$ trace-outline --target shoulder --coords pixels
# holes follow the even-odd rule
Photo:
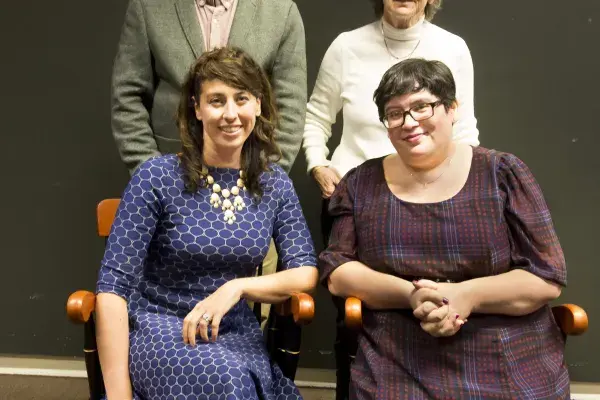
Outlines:
[[[291,0],[256,0],[255,3],[261,12],[277,15],[280,17],[283,15],[289,16],[289,13],[293,10],[297,10],[297,6],[295,2]],[[240,1],[249,1],[247,0],[237,0]]]
[[[499,177],[502,180],[510,179],[516,177],[530,177],[531,173],[529,167],[518,157],[514,154],[497,150],[484,148],[484,147],[479,146],[474,148],[474,157],[480,157]]]
[[[424,24],[425,34],[427,38],[431,40],[444,45],[445,46],[450,46],[454,50],[458,50],[462,52],[467,51],[468,53],[468,47],[464,39],[459,36],[436,25],[432,23],[425,21]]]
[[[353,30],[343,32],[339,34],[333,42],[331,46],[350,47],[354,45],[358,45],[363,44],[364,41],[372,38],[377,31],[377,22],[372,22],[372,23],[362,26]]]
[[[268,169],[262,173],[260,178],[262,183],[268,187],[275,187],[283,183],[288,182],[292,182],[288,175],[283,168],[279,165],[275,163],[268,163]]]
[[[180,165],[179,157],[173,153],[165,155],[153,157],[147,160],[140,165],[133,174],[132,179],[136,178],[142,180],[151,180],[155,183],[152,185],[156,187],[158,182],[162,182],[167,177],[169,182],[182,179],[182,172]]]
[[[353,168],[346,173],[342,179],[343,183],[350,191],[354,192],[359,187],[365,188],[364,187],[377,181],[376,178],[381,171],[383,160],[385,156],[368,160],[358,166]]]

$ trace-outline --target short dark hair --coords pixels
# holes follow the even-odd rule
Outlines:
[[[452,73],[448,67],[440,61],[433,61],[420,58],[413,58],[404,60],[396,64],[386,71],[382,78],[378,87],[375,91],[373,98],[377,106],[380,120],[383,121],[385,114],[385,106],[392,98],[425,90],[437,97],[447,110],[456,103],[456,86]]]
[[[196,191],[205,177],[202,172],[203,162],[203,122],[196,119],[195,108],[195,101],[199,101],[203,82],[217,80],[235,88],[249,92],[261,101],[261,115],[257,117],[254,129],[243,145],[241,157],[241,168],[245,175],[244,181],[249,192],[259,198],[264,194],[259,179],[262,172],[267,171],[269,162],[277,161],[282,155],[275,141],[275,131],[278,121],[278,114],[275,104],[275,100],[270,83],[265,73],[252,57],[240,48],[224,47],[203,53],[189,70],[182,88],[177,121],[182,144],[181,161],[186,189],[192,193]]]
[[[441,9],[443,0],[437,0],[430,4],[428,3],[425,8],[425,16],[426,20],[431,21],[439,9]],[[383,0],[369,0],[372,4],[374,8],[375,14],[377,18],[381,18],[383,14],[384,7]]]

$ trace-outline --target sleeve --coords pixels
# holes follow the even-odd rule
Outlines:
[[[339,183],[330,199],[329,208],[329,214],[333,219],[333,223],[328,246],[319,256],[319,265],[321,282],[326,285],[329,275],[338,267],[348,262],[354,261],[358,261],[357,242],[354,215],[354,206],[356,174],[356,168],[349,171]]]
[[[117,145],[121,158],[131,173],[143,162],[154,156],[160,155],[151,127],[149,109],[155,92],[153,62],[147,35],[143,9],[140,0],[131,0],[127,10],[116,57],[114,62],[112,80],[112,105],[111,119],[113,135]]]
[[[466,43],[461,39],[462,52],[460,50],[459,69],[456,74],[455,78],[457,90],[457,99],[459,104],[458,111],[458,117],[453,130],[454,141],[474,146],[479,145],[479,133],[474,111],[474,68],[470,52]]]
[[[331,163],[327,159],[329,152],[326,144],[332,135],[332,126],[335,122],[336,118],[342,107],[342,88],[341,84],[343,63],[341,36],[339,36],[331,45],[324,56],[310,100],[307,106],[306,119],[303,136],[303,145],[309,172],[316,166],[327,166]]]
[[[513,269],[522,269],[542,278],[566,286],[566,265],[562,249],[553,225],[550,213],[540,187],[528,167],[514,155],[507,154],[501,157],[499,164],[500,175],[498,179],[501,191],[506,194],[504,213],[511,245],[511,258]]]
[[[292,182],[284,171],[280,170],[279,178],[277,178],[281,193],[278,207],[276,211],[275,220],[273,228],[273,236],[278,256],[282,270],[303,266],[312,266],[316,267],[317,260],[313,242],[296,193]]]
[[[134,174],[124,192],[107,241],[105,252],[101,265],[96,289],[97,293],[113,293],[127,300],[132,289],[135,285],[137,278],[141,276],[148,248],[156,228],[161,212],[160,193],[162,168],[152,163],[153,159],[142,164]]]
[[[301,146],[301,132],[304,122],[304,116],[307,98],[307,78],[305,32],[302,19],[295,3],[293,3],[287,18],[286,28],[275,61],[271,76],[271,81],[280,118],[279,126],[276,132],[276,139],[282,153],[282,158],[279,163],[286,171],[290,171]]]

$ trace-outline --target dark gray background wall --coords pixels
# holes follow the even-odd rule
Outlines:
[[[0,353],[38,355],[71,356],[81,355],[82,331],[65,320],[64,305],[69,292],[82,288],[93,289],[103,244],[95,235],[94,205],[102,198],[119,196],[128,178],[111,138],[109,116],[109,83],[111,67],[127,0],[80,1],[57,0],[49,2],[4,2],[0,14],[0,46],[4,49],[0,70],[0,127],[2,185],[0,203],[2,227],[0,231],[2,280],[0,299],[3,311],[0,326]],[[556,0],[504,1],[446,0],[445,8],[436,16],[435,23],[463,37],[470,47],[475,67],[475,98],[482,145],[515,153],[532,168],[547,197],[569,266],[569,287],[563,291],[561,302],[573,302],[585,307],[591,320],[588,334],[568,340],[567,354],[573,380],[600,381],[599,306],[597,302],[600,273],[597,262],[600,192],[600,161],[597,156],[600,141],[597,121],[600,110],[598,73],[600,64],[597,41],[600,36],[600,3],[594,0],[581,0],[570,4]],[[297,0],[307,31],[309,90],[310,94],[324,52],[338,33],[369,23],[373,17],[368,0]],[[302,363],[305,367],[333,368],[334,313],[327,294],[321,289],[317,296],[317,320],[305,330]],[[316,243],[321,244],[319,225],[320,199],[317,189],[306,175],[304,157],[300,153],[292,174]],[[339,140],[339,126],[331,143],[334,147]]]

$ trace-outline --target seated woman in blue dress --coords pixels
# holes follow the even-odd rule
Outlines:
[[[412,59],[400,62],[386,71],[374,96],[381,120],[396,151],[390,155],[368,161],[349,172],[341,181],[331,199],[329,212],[335,218],[328,248],[320,256],[323,281],[334,295],[361,298],[363,305],[363,328],[359,336],[359,349],[352,367],[350,399],[569,399],[569,378],[564,355],[564,338],[547,303],[559,296],[566,281],[565,260],[539,185],[524,162],[512,154],[457,143],[452,140],[452,127],[456,117],[456,87],[450,70],[442,62]]]
[[[126,188],[109,237],[97,284],[97,336],[99,353],[108,399],[293,399],[301,397],[296,387],[269,358],[258,322],[245,300],[268,303],[282,302],[293,293],[313,290],[318,278],[314,248],[294,187],[285,172],[273,162],[279,154],[273,136],[277,115],[269,83],[259,66],[241,50],[223,48],[203,54],[191,69],[184,85],[178,116],[182,145],[182,154],[152,158],[139,167]],[[271,238],[275,240],[281,272],[266,276],[254,276],[269,248]]]

